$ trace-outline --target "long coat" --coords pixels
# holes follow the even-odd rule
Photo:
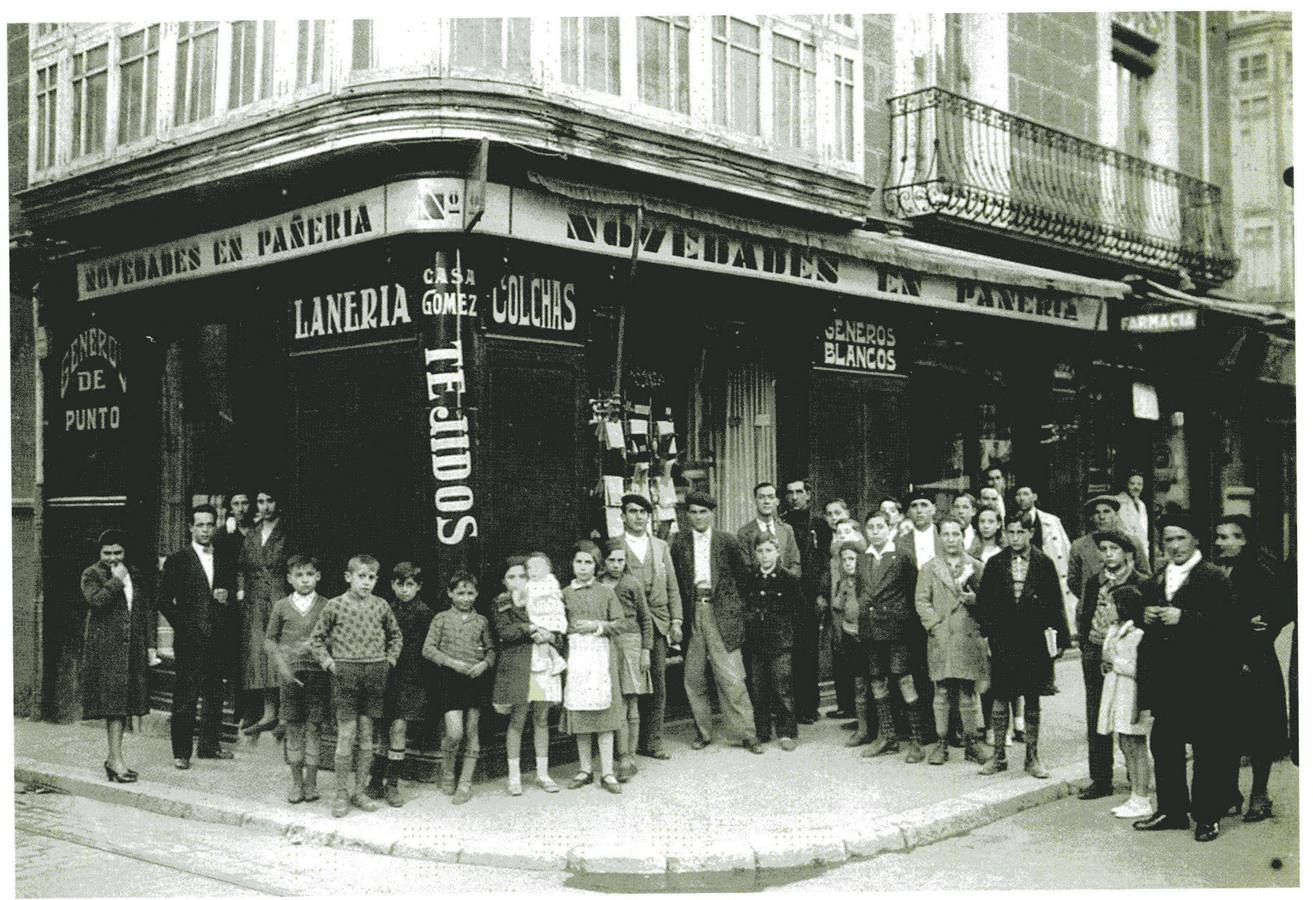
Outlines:
[[[744,641],[745,611],[739,587],[747,581],[747,565],[739,541],[729,533],[712,529],[710,561],[712,585],[712,610],[717,628],[727,651],[732,652],[741,647]],[[695,613],[697,597],[694,587],[694,555],[692,529],[678,532],[670,549],[680,593],[688,598],[690,619]]]
[[[1230,581],[1219,567],[1202,560],[1193,567],[1169,603],[1183,611],[1178,624],[1144,623],[1143,607],[1169,605],[1165,593],[1165,569],[1141,587],[1140,608],[1132,610],[1134,619],[1145,631],[1137,664],[1137,684],[1141,709],[1151,710],[1157,718],[1167,714],[1178,717],[1188,731],[1199,730],[1217,731],[1219,710],[1235,710],[1245,643],[1248,639],[1249,625]]]
[[[147,648],[155,646],[155,621],[149,579],[136,569],[128,567],[133,586],[133,603],[129,612],[123,582],[111,575],[109,567],[98,562],[83,571],[81,578],[81,594],[88,605],[81,669],[83,717],[87,719],[123,717],[146,714],[149,710],[149,701]]]
[[[1053,660],[1048,651],[1043,632],[1048,628],[1056,629],[1058,649],[1069,646],[1070,638],[1061,585],[1054,562],[1041,552],[1030,551],[1027,575],[1020,598],[1014,596],[1012,576],[1013,551],[1009,549],[995,555],[986,563],[977,597],[976,617],[989,643],[991,658],[990,674],[991,688],[996,696],[1037,695],[1051,683],[1053,676]]]
[[[264,637],[272,605],[287,592],[286,576],[287,544],[286,533],[279,519],[272,530],[267,541],[261,546],[261,528],[254,526],[241,544],[239,569],[244,585],[244,599],[237,604],[241,612],[241,686],[245,691],[278,686],[263,646]]]
[[[525,607],[515,605],[510,594],[503,591],[494,602],[494,628],[498,641],[498,653],[491,702],[498,705],[512,706],[526,703],[528,699],[532,656],[534,644],[531,636],[533,627]],[[564,655],[566,644],[565,635],[554,634],[553,645]]]
[[[932,680],[959,679],[978,683],[989,680],[989,652],[974,612],[974,601],[969,605],[963,601],[961,589],[947,562],[942,557],[936,557],[918,573],[916,592],[916,610],[928,635],[927,650],[929,674]],[[984,565],[977,560],[964,554],[964,565],[970,571],[965,583],[973,593],[977,591]]]
[[[1230,574],[1230,580],[1242,610],[1245,638],[1242,642],[1242,664],[1239,707],[1242,723],[1236,734],[1241,748],[1254,754],[1275,759],[1286,755],[1289,741],[1284,680],[1273,644],[1280,631],[1293,620],[1295,593],[1278,585],[1275,575],[1257,553],[1245,553],[1235,561]],[[1265,632],[1254,632],[1247,621],[1260,613],[1268,624]]]

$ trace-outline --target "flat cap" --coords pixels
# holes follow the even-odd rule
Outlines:
[[[1114,530],[1101,530],[1092,534],[1093,541],[1097,545],[1105,541],[1109,541],[1115,543],[1121,547],[1127,554],[1135,554],[1135,544],[1130,536],[1122,532]]]
[[[1120,510],[1120,501],[1114,496],[1107,494],[1102,494],[1089,498],[1082,508],[1087,512],[1091,511],[1094,506],[1101,503],[1109,505],[1115,511]]]
[[[697,491],[688,494],[685,499],[687,507],[699,506],[711,510],[716,509],[717,503],[713,497],[705,492]]]

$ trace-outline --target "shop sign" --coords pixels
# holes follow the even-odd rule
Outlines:
[[[399,282],[371,287],[356,288],[295,299],[291,303],[293,341],[303,341],[314,338],[359,332],[369,332],[391,328],[400,324],[410,324],[412,320],[405,288]]]
[[[1181,309],[1183,310],[1148,312],[1124,316],[1121,320],[1121,330],[1125,332],[1146,333],[1165,333],[1197,330],[1198,324],[1198,311],[1193,309]]]
[[[127,380],[123,370],[122,348],[119,340],[98,327],[88,327],[71,340],[61,359],[59,378],[59,394],[62,407],[62,430],[67,433],[80,432],[114,431],[120,429],[122,422],[121,400],[127,392]]]
[[[827,320],[821,331],[819,351],[814,364],[822,368],[882,375],[900,375],[896,354],[897,335],[894,327],[888,324],[836,317]]]
[[[491,287],[485,323],[490,332],[501,334],[561,338],[572,338],[578,335],[579,318],[575,282],[528,272],[507,272]]]
[[[78,299],[89,300],[129,291],[296,258],[331,248],[355,244],[379,236],[384,230],[384,188],[380,187],[324,203],[312,205],[235,227],[77,264]]]

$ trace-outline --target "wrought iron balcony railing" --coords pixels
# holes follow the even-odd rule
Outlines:
[[[935,216],[1003,230],[1152,269],[1174,272],[1184,270],[1200,285],[1216,285],[1234,276],[1237,263],[1223,234],[1220,188],[1150,162],[979,103],[936,87],[889,99],[892,126],[890,174],[883,196],[891,211],[908,218]]]

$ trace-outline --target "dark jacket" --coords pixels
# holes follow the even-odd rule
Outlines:
[[[1082,645],[1086,644],[1094,613],[1097,607],[1102,569],[1084,579],[1084,587],[1079,596],[1075,614],[1077,637]],[[1149,576],[1133,568],[1124,583],[1113,591],[1113,600],[1116,604],[1121,618],[1128,618],[1135,607],[1139,594],[1136,590],[1152,579]]]
[[[777,566],[769,575],[764,575],[758,567],[750,576],[744,598],[747,616],[746,642],[751,653],[774,654],[792,649],[795,623],[799,620],[803,606],[800,579]]]
[[[1244,650],[1248,637],[1249,625],[1230,582],[1220,568],[1204,560],[1195,565],[1169,604],[1165,592],[1165,569],[1142,587],[1140,607],[1132,615],[1145,631],[1137,662],[1137,684],[1140,707],[1151,710],[1157,718],[1166,715],[1181,717],[1188,729],[1195,726],[1216,730],[1218,709],[1234,709]],[[1178,624],[1144,623],[1144,607],[1172,605],[1183,610]]]
[[[212,661],[219,663],[232,657],[234,648],[230,645],[235,637],[234,622],[236,618],[236,560],[216,546],[214,550],[214,581],[212,589],[207,581],[203,568],[190,543],[185,548],[167,557],[159,584],[157,607],[175,630],[175,652],[182,657],[195,652],[209,654],[212,643],[217,654]],[[213,597],[213,589],[224,588],[229,592],[227,605],[219,604]]]
[[[1294,617],[1295,594],[1292,589],[1279,583],[1272,569],[1259,554],[1246,552],[1234,561],[1229,577],[1240,605],[1245,631],[1240,682],[1242,719],[1245,724],[1237,733],[1241,749],[1254,755],[1279,758],[1287,752],[1289,739],[1284,681],[1273,643],[1281,631]],[[1248,621],[1259,614],[1268,625],[1265,631],[1254,631]]]
[[[509,593],[503,592],[495,599],[493,625],[498,641],[496,669],[491,702],[500,705],[517,705],[527,703],[533,643],[531,636],[533,628],[526,608],[515,606]],[[566,641],[564,634],[554,635],[553,644],[559,652],[564,653]]]
[[[1071,645],[1061,585],[1055,565],[1043,552],[1032,547],[1029,556],[1029,566],[1020,598],[1014,596],[1012,576],[1013,551],[1009,549],[996,554],[986,563],[978,594],[975,613],[990,646],[991,689],[996,696],[1039,695],[1053,680],[1053,660],[1048,651],[1043,631],[1049,628],[1056,629],[1058,650]]]
[[[743,645],[745,611],[739,588],[746,580],[747,562],[743,555],[740,543],[734,536],[714,528],[711,533],[711,551],[712,605],[715,622],[727,651],[738,649]],[[671,546],[671,554],[681,596],[686,599],[688,627],[691,632],[699,603],[694,586],[694,560],[692,529],[678,532]]]
[[[896,545],[895,550],[883,554],[878,563],[870,553],[859,555],[856,576],[856,593],[859,606],[859,638],[864,641],[899,641],[909,643],[926,639],[915,610],[915,593],[918,571],[914,555]]]
[[[83,718],[111,718],[146,714],[149,710],[147,649],[155,646],[155,622],[149,577],[129,565],[129,573],[133,586],[132,608],[128,609],[123,582],[111,575],[109,567],[99,562],[82,571],[81,594],[88,606],[86,618],[81,671]]]
[[[789,510],[781,516],[793,529],[795,541],[798,546],[802,571],[800,585],[803,595],[814,602],[818,594],[823,592],[828,581],[829,559],[829,546],[832,533],[824,519],[813,516],[809,510]]]

